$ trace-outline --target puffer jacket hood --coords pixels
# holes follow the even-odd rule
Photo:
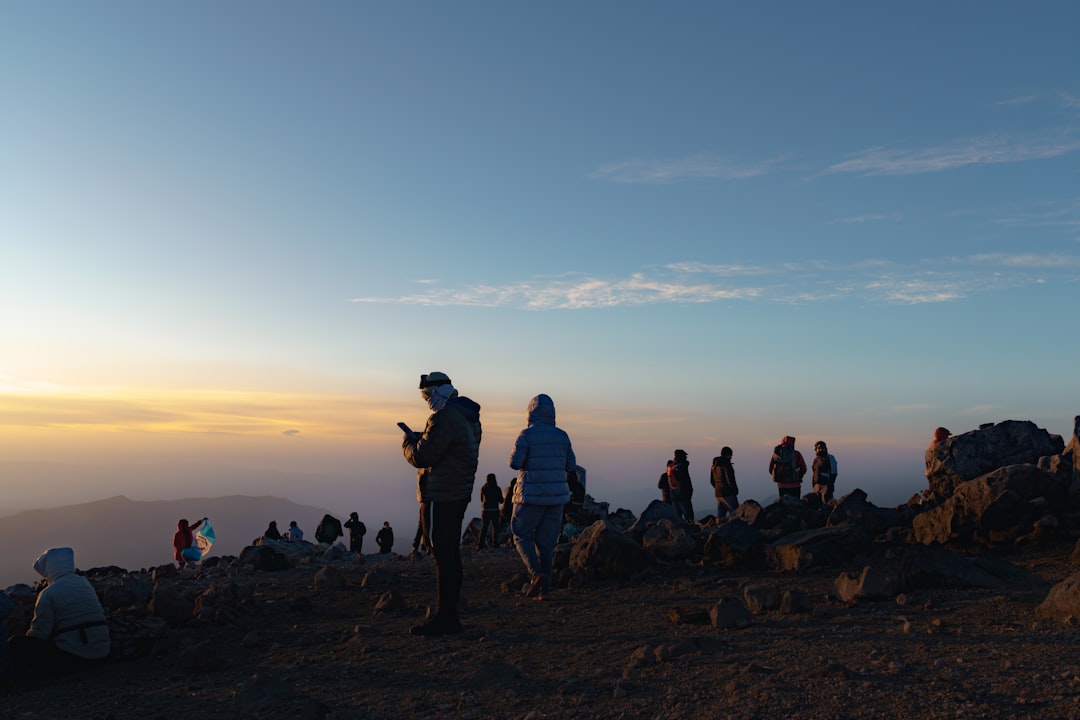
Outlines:
[[[51,583],[56,581],[60,576],[74,572],[75,568],[73,548],[68,547],[51,548],[38,557],[33,566],[34,570]]]
[[[556,415],[553,400],[545,394],[539,394],[530,401],[527,411],[528,425],[549,425],[554,426],[556,423]]]

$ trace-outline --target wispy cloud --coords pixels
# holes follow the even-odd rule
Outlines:
[[[1026,105],[1037,101],[1040,99],[1040,95],[1031,94],[1025,95],[1015,96],[993,103],[994,106],[1002,107]]]
[[[855,298],[870,302],[908,305],[950,302],[993,291],[1045,282],[1056,277],[1068,280],[1080,266],[1080,256],[1060,254],[1001,254],[941,258],[903,265],[875,258],[838,263],[817,260],[771,265],[728,265],[689,261],[677,262],[619,277],[588,276],[576,273],[557,277],[540,277],[499,285],[476,284],[457,287],[428,287],[418,292],[392,297],[356,297],[351,302],[378,304],[406,304],[432,306],[513,307],[532,310],[576,310],[664,304],[698,304],[739,301],[805,304]]]
[[[713,264],[696,262],[689,262],[672,263],[665,266],[669,271],[687,273],[706,273],[721,276],[750,276],[770,274],[778,272],[781,268],[758,265],[752,266],[738,265]]]
[[[654,160],[633,160],[609,163],[598,168],[589,174],[590,178],[628,184],[663,184],[692,179],[735,180],[754,178],[768,174],[778,165],[779,159],[747,163],[742,163],[715,156],[705,155],[694,155],[680,159]]]
[[[843,218],[831,221],[829,224],[837,225],[854,224],[859,224],[875,222],[898,222],[902,219],[898,213],[886,214],[875,214],[871,213],[847,218]]]
[[[1039,255],[1035,254],[1026,254],[1012,255],[1000,253],[990,253],[971,256],[971,262],[999,265],[1008,267],[1025,268],[1073,268],[1080,267],[1080,258],[1073,256],[1058,254]]]
[[[1058,96],[1061,103],[1064,107],[1071,108],[1080,108],[1080,97],[1066,92],[1060,92]]]
[[[856,154],[851,159],[829,166],[822,174],[854,173],[866,176],[891,175],[906,175],[937,172],[966,166],[1021,162],[1057,157],[1080,150],[1080,138],[1064,134],[1059,137],[1047,138],[1013,137],[994,135],[962,140],[946,145],[912,149],[873,147]]]

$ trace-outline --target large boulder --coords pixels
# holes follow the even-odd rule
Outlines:
[[[1056,476],[1033,465],[1014,465],[1000,468],[979,478],[961,483],[945,502],[918,515],[912,521],[916,541],[925,544],[935,543],[964,545],[975,544],[994,545],[1012,542],[1033,530],[1035,521],[1054,508],[1063,506],[1065,491]]]
[[[642,546],[655,557],[662,560],[682,560],[692,558],[700,555],[700,532],[696,526],[692,526],[684,522],[674,522],[670,519],[664,518],[651,526],[644,534],[642,538]]]
[[[793,570],[802,570],[813,567],[834,566],[843,565],[860,552],[864,551],[871,540],[861,528],[853,525],[845,525],[840,527],[815,529],[787,535],[765,547],[765,557],[768,564],[772,569],[780,571]]]
[[[704,557],[726,568],[750,569],[760,567],[764,562],[764,553],[765,539],[761,532],[751,527],[741,520],[735,519],[718,526],[709,528],[704,531]]]
[[[880,508],[868,501],[866,493],[860,489],[856,489],[840,499],[829,516],[827,526],[834,527],[846,524],[852,524],[860,527],[872,537],[877,537],[892,528],[899,527],[904,524],[904,518],[900,511],[890,508]]]
[[[570,555],[570,567],[576,575],[600,579],[628,578],[651,566],[655,562],[646,551],[628,535],[608,525],[607,521],[601,520],[589,526],[577,538]]]
[[[790,496],[781,496],[765,507],[757,515],[752,526],[774,539],[787,535],[825,527],[828,514],[820,505],[814,507],[801,499]]]
[[[949,498],[959,485],[1006,466],[1021,464],[1037,464],[1040,457],[1062,454],[1065,447],[1062,438],[1036,426],[1033,422],[1009,420],[952,437],[932,446],[927,452],[927,476],[930,494],[939,499]]]
[[[670,503],[665,503],[659,500],[653,500],[649,504],[626,530],[636,541],[641,542],[643,537],[649,528],[662,520],[666,520],[676,524],[685,524],[685,522]],[[614,526],[622,527],[622,522],[612,522]]]
[[[1070,576],[1051,588],[1046,598],[1035,610],[1035,616],[1040,619],[1045,619],[1063,622],[1075,623],[1080,621],[1080,573]]]
[[[906,547],[900,559],[897,574],[900,592],[908,592],[920,589],[943,588],[981,588],[986,589],[1035,588],[1045,585],[1045,581],[1029,571],[1014,565],[1003,559],[992,555],[969,557],[940,546],[921,546],[915,545]]]
[[[246,546],[240,553],[237,563],[240,568],[248,568],[258,571],[280,571],[288,569],[289,565],[286,555],[268,544]]]

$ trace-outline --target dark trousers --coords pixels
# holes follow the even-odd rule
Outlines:
[[[800,486],[786,488],[778,487],[778,492],[781,497],[786,495],[791,496],[797,498],[801,498],[801,486]]]
[[[424,525],[425,534],[430,540],[432,554],[436,564],[437,592],[437,606],[436,617],[445,620],[457,620],[457,607],[463,580],[463,570],[460,552],[463,519],[469,500],[460,501],[434,501],[421,503],[421,519]]]
[[[491,534],[490,544],[493,548],[498,546],[498,538],[500,514],[498,509],[493,510],[482,510],[482,525],[477,542],[477,547],[483,547],[485,537],[490,526]]]
[[[50,642],[36,638],[25,636],[13,636],[9,643],[12,662],[17,676],[54,676],[67,675],[91,667],[101,661],[81,658],[59,649]]]

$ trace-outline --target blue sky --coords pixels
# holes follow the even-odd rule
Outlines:
[[[486,409],[481,471],[509,477],[505,458],[532,394],[550,393],[598,495],[635,508],[648,499],[672,447],[687,447],[701,486],[710,458],[730,444],[745,497],[774,497],[763,468],[779,435],[794,434],[808,456],[814,439],[826,439],[841,465],[839,492],[863,485],[882,504],[899,502],[921,489],[922,449],[939,423],[961,433],[983,422],[1028,418],[1055,433],[1069,433],[1078,408],[1070,384],[1077,347],[1067,324],[1080,279],[1080,7],[1068,2],[842,3],[161,3],[104,2],[91,4],[8,3],[0,11],[0,249],[0,425],[5,425],[8,493],[26,507],[115,490],[136,497],[177,497],[185,490],[257,492],[259,470],[290,476],[269,488],[313,503],[349,503],[358,489],[395,482],[384,503],[411,511],[411,486],[392,421],[424,422],[415,376],[441,369]],[[161,457],[188,482],[119,479],[118,465]],[[72,490],[91,468],[99,485]]]

